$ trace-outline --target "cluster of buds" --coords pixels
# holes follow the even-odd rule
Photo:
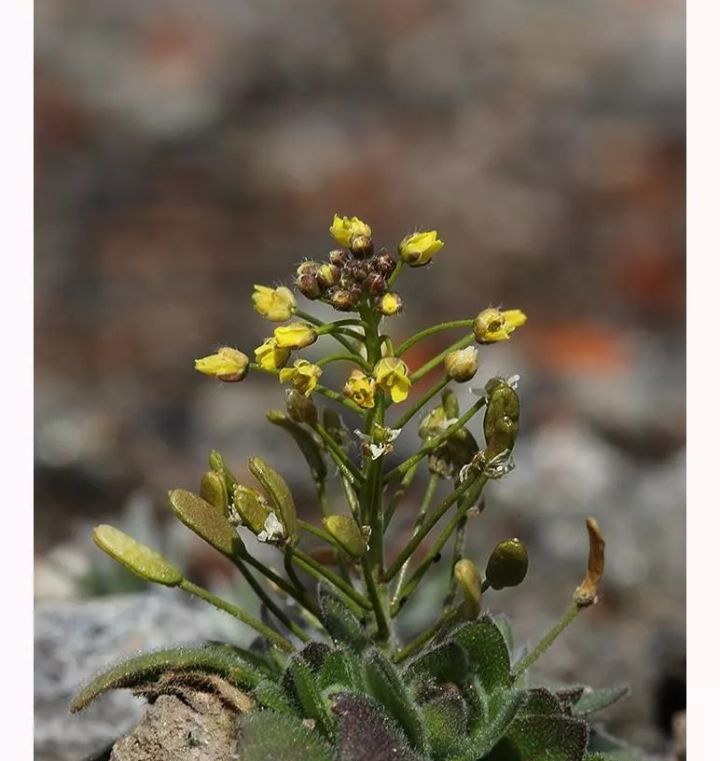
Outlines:
[[[307,299],[323,301],[339,311],[346,312],[355,311],[360,303],[366,299],[372,300],[383,315],[389,316],[399,313],[402,308],[402,302],[398,294],[389,290],[389,280],[398,265],[395,259],[385,248],[374,254],[371,227],[356,217],[349,218],[336,215],[329,230],[336,241],[343,247],[330,252],[325,261],[306,260],[299,265],[296,272],[295,286]]]

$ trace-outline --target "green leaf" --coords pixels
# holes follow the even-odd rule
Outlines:
[[[313,480],[317,483],[324,481],[327,477],[327,467],[319,445],[315,438],[309,431],[280,411],[272,410],[267,413],[268,420],[289,433],[295,441],[309,467]]]
[[[514,648],[514,639],[510,620],[505,614],[494,614],[492,619],[502,634],[509,653],[512,655]]]
[[[474,761],[483,757],[491,751],[501,740],[515,720],[525,701],[526,695],[522,690],[500,690],[489,697],[487,708],[488,718],[479,729],[475,730],[472,736],[465,740],[463,751],[458,755],[454,757],[457,761]],[[497,756],[504,761],[510,761],[511,756],[506,759],[502,756]]]
[[[269,679],[262,679],[252,692],[259,705],[270,709],[279,713],[296,715],[296,711],[288,700],[283,690],[278,683]]]
[[[167,671],[200,671],[218,674],[234,685],[247,689],[255,687],[261,680],[262,674],[253,666],[223,647],[211,646],[199,648],[175,648],[144,654],[120,663],[100,675],[84,688],[75,698],[69,708],[72,713],[80,711],[101,694],[112,689],[130,688],[152,681]]]
[[[405,738],[396,724],[380,707],[377,703],[366,695],[355,693],[342,693],[335,696],[333,711],[338,717],[339,728],[334,761],[423,761],[423,757],[419,756],[408,746]]]
[[[489,757],[489,761],[536,761],[540,758],[544,761],[582,761],[587,747],[589,728],[585,722],[566,716],[543,716],[537,715],[519,718],[512,723],[505,736],[493,749]]]
[[[242,551],[242,543],[236,532],[225,516],[202,498],[188,491],[181,489],[177,489],[169,492],[170,505],[173,511],[180,521],[209,544],[228,557],[232,557]]]
[[[421,706],[422,721],[426,732],[430,749],[434,757],[445,758],[453,753],[467,733],[468,713],[468,706],[457,689],[452,689]]]
[[[629,694],[629,688],[627,684],[613,687],[597,689],[587,688],[583,694],[574,704],[572,708],[572,715],[579,717],[586,716],[604,709],[625,697]]]
[[[466,677],[468,672],[469,664],[467,651],[454,640],[450,640],[425,650],[409,663],[404,673],[409,679],[415,679],[423,677],[428,677],[443,682],[461,683]]]
[[[179,585],[183,580],[183,574],[163,556],[150,548],[138,542],[123,532],[111,526],[104,524],[95,528],[93,532],[93,538],[97,546],[136,575],[145,580],[171,587]]]
[[[544,687],[529,689],[526,694],[527,698],[520,715],[560,715],[564,714],[563,707],[559,699]]]
[[[311,668],[302,656],[299,654],[290,659],[286,672],[290,678],[294,696],[303,717],[314,720],[319,731],[328,738],[333,735],[333,721],[326,711],[322,696]]]
[[[364,627],[360,621],[328,584],[322,582],[318,588],[318,598],[323,625],[334,641],[348,646],[360,653],[369,646],[370,642]]]
[[[264,460],[258,456],[249,459],[248,464],[249,470],[262,486],[275,509],[288,537],[287,541],[291,546],[296,544],[298,539],[298,529],[295,503],[290,490],[285,479]]]
[[[267,711],[256,711],[244,715],[240,718],[238,732],[237,757],[238,761],[333,761],[333,751],[322,739],[319,733],[309,728],[298,717]]]
[[[423,749],[425,744],[423,726],[420,716],[407,690],[400,677],[397,669],[387,657],[378,650],[372,650],[366,660],[366,675],[370,693],[386,708],[388,713],[402,728],[413,746],[418,749]]]
[[[335,685],[343,689],[363,689],[365,680],[363,672],[364,666],[360,660],[353,652],[341,649],[335,649],[328,654],[323,663],[318,675],[318,682],[321,690],[325,690]]]
[[[488,616],[484,616],[478,621],[465,623],[452,632],[447,639],[454,641],[464,648],[468,655],[470,670],[477,675],[486,693],[490,694],[499,688],[511,685],[510,657],[506,643],[501,631],[495,622]]]

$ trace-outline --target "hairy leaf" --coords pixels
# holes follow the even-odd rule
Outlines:
[[[545,761],[582,761],[587,747],[589,728],[585,722],[566,716],[525,716],[516,720],[499,743],[495,746],[488,758],[492,761],[536,761],[541,758]]]
[[[530,689],[526,692],[527,698],[520,715],[560,715],[564,713],[562,704],[557,697],[544,687]]]
[[[586,716],[604,709],[608,707],[628,695],[630,688],[626,685],[619,685],[621,686],[597,689],[587,688],[583,694],[574,704],[572,708],[572,714],[579,717]]]
[[[318,674],[319,689],[324,690],[334,685],[346,689],[362,689],[364,685],[363,664],[355,654],[348,650],[338,649],[330,652],[325,659]]]
[[[422,705],[421,709],[422,719],[428,739],[428,744],[434,757],[445,758],[452,754],[467,734],[468,707],[459,691],[454,688]]]
[[[144,654],[120,663],[97,677],[76,696],[70,707],[72,713],[80,711],[101,694],[111,689],[130,688],[153,680],[167,671],[204,671],[221,675],[234,685],[246,688],[254,688],[263,676],[250,664],[223,648],[208,646],[201,648],[175,648]]]
[[[377,703],[366,695],[355,693],[341,693],[335,697],[333,711],[338,716],[339,726],[335,761],[423,761],[423,758],[411,750],[398,726],[380,707]]]
[[[237,761],[305,761],[333,761],[332,749],[322,739],[319,733],[311,729],[296,717],[270,711],[257,711],[242,716],[239,723],[237,750]]]
[[[470,670],[477,675],[486,693],[491,694],[497,688],[509,686],[511,682],[510,663],[510,656],[503,636],[499,628],[489,616],[484,616],[478,621],[465,623],[451,633],[448,639],[457,643],[464,648],[468,655]]]
[[[361,652],[368,647],[370,643],[365,629],[359,620],[328,584],[322,582],[317,590],[322,622],[325,628],[335,642],[345,644],[357,652]]]
[[[491,751],[501,740],[515,720],[524,703],[526,696],[522,690],[500,690],[489,698],[487,707],[488,718],[484,724],[465,740],[462,752],[454,757],[458,761],[474,761],[483,757]],[[497,756],[501,758],[505,761],[504,756]]]
[[[387,657],[378,650],[372,650],[369,655],[366,662],[366,672],[369,691],[386,709],[389,714],[402,728],[413,746],[418,749],[423,749],[425,742],[422,722],[419,714],[405,686],[401,680],[397,669]]]
[[[322,696],[311,668],[302,656],[300,653],[289,660],[287,672],[290,677],[294,696],[304,718],[313,719],[316,723],[317,729],[328,738],[333,735],[333,721],[326,711]]]
[[[254,689],[253,694],[257,702],[262,706],[270,709],[279,713],[297,715],[294,707],[290,704],[284,691],[277,682],[267,679],[262,679]]]
[[[416,679],[420,677],[429,677],[440,681],[458,683],[462,682],[467,676],[469,664],[467,651],[454,640],[450,640],[425,650],[409,663],[404,673],[409,679]]]

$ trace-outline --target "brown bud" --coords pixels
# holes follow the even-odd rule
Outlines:
[[[348,289],[355,304],[364,294],[364,292],[361,283],[355,283]]]
[[[331,292],[329,300],[330,303],[333,308],[339,311],[352,311],[357,303],[356,297],[348,290],[341,288],[337,288]]]
[[[383,249],[371,260],[371,265],[375,271],[385,276],[389,276],[396,269],[396,261],[387,250]]]
[[[353,255],[359,258],[364,258],[373,254],[373,244],[372,239],[364,235],[357,235],[351,240],[350,249]]]
[[[366,279],[370,271],[368,266],[364,263],[357,262],[348,266],[347,270],[353,278],[354,282],[361,283]]]
[[[336,266],[341,267],[345,265],[350,259],[349,254],[345,250],[341,249],[337,249],[332,251],[331,251],[328,258],[330,263]]]
[[[295,283],[298,290],[307,298],[312,300],[316,299],[320,296],[321,291],[317,276],[308,272],[297,277]]]
[[[387,287],[387,280],[380,274],[375,272],[369,274],[365,279],[363,283],[365,290],[375,295],[383,293]]]
[[[326,263],[320,266],[317,273],[317,279],[320,286],[324,288],[328,288],[338,284],[340,277],[340,268],[332,264]]]
[[[351,266],[347,266],[342,269],[339,281],[339,285],[344,289],[348,289],[355,284],[356,280]]]
[[[317,272],[319,266],[318,262],[311,260],[305,260],[297,267],[296,271],[296,275],[301,276],[307,274],[315,275]]]

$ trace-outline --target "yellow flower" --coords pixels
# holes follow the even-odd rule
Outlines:
[[[342,217],[335,213],[332,224],[329,230],[332,236],[341,246],[350,247],[353,237],[362,236],[366,238],[371,238],[372,232],[370,226],[357,217]]]
[[[374,368],[373,373],[378,385],[385,391],[389,392],[393,402],[398,403],[403,401],[407,398],[411,384],[408,367],[405,362],[395,357],[385,357],[378,362]]]
[[[346,395],[359,406],[365,409],[372,409],[375,404],[374,396],[376,383],[375,379],[366,375],[360,369],[356,369],[351,372],[343,390]]]
[[[312,326],[306,323],[298,322],[293,322],[287,325],[279,327],[274,330],[274,337],[278,347],[292,349],[302,349],[314,343],[318,339],[318,334]]]
[[[255,284],[255,291],[252,296],[253,304],[256,311],[263,316],[274,322],[282,322],[289,319],[293,314],[295,310],[295,300],[291,291],[286,287],[273,288]]]
[[[378,301],[378,306],[381,313],[386,316],[393,316],[402,311],[403,305],[399,294],[392,292],[387,292],[382,295]]]
[[[322,371],[320,367],[304,359],[300,359],[295,361],[293,368],[286,368],[281,370],[279,376],[280,383],[290,381],[295,388],[306,396],[310,395],[316,386]]]
[[[195,360],[195,369],[204,374],[218,379],[225,382],[235,382],[243,380],[248,371],[249,359],[244,353],[230,347],[222,347],[214,354]]]
[[[502,311],[495,308],[488,308],[479,313],[473,323],[473,331],[477,342],[482,344],[508,340],[512,332],[526,322],[527,317],[521,310],[515,309]]]
[[[256,361],[264,370],[277,370],[285,366],[291,355],[291,350],[287,348],[283,348],[278,346],[275,338],[268,338],[258,347],[254,351]]]
[[[407,236],[401,241],[398,248],[399,254],[402,260],[411,266],[416,267],[428,264],[433,258],[435,254],[443,248],[444,244],[437,236],[437,231],[426,231],[422,232],[417,232]]]

